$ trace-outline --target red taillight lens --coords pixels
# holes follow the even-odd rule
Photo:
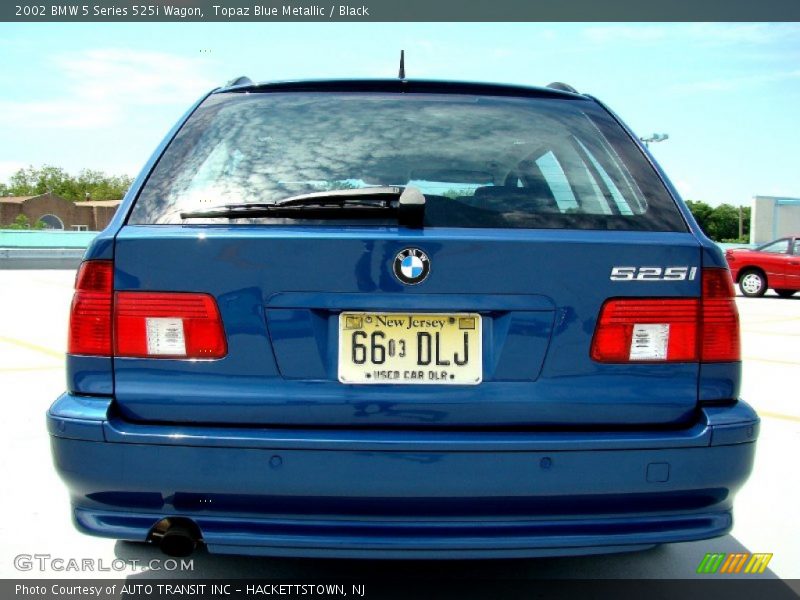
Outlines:
[[[71,311],[68,341],[68,353],[79,355],[163,358],[217,359],[227,355],[227,344],[216,301],[211,295],[196,293],[113,292],[113,263],[109,261],[87,261],[81,264],[77,277]]]
[[[610,299],[603,305],[595,331],[590,353],[593,360],[608,363],[654,362],[723,362],[740,360],[740,348],[738,314],[735,303],[733,287],[729,272],[725,269],[709,268],[702,271],[702,295],[701,299],[643,298],[626,298]]]
[[[684,362],[697,360],[697,346],[699,301],[695,299],[613,299],[606,302],[601,311],[592,346],[591,357],[600,362]]]
[[[114,305],[115,323],[115,356],[126,357],[215,359],[227,355],[227,346],[224,331],[216,302],[211,295],[196,293],[124,292],[116,292]]]
[[[111,330],[113,282],[113,266],[111,261],[86,261],[80,265],[76,280],[75,291],[72,302],[68,338],[68,353],[77,355],[110,356],[112,351],[112,335]]]
[[[730,273],[727,269],[703,269],[702,286],[702,326],[701,362],[718,362],[737,361],[741,360],[741,350],[738,312],[735,302],[733,284]]]

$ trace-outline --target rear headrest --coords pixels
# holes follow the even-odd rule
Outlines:
[[[487,208],[496,209],[503,206],[507,210],[530,212],[560,212],[557,204],[549,189],[543,190],[536,190],[529,188],[502,186],[487,186],[476,188],[473,196],[477,204],[482,204]]]

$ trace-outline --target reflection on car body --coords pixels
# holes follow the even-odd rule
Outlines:
[[[247,80],[213,91],[196,104],[165,139],[132,187],[112,223],[91,244],[77,277],[67,358],[68,388],[47,413],[56,467],[69,489],[77,528],[93,535],[158,543],[169,554],[187,553],[202,542],[211,552],[290,556],[381,557],[511,557],[616,552],[723,535],[731,529],[733,498],[751,470],[759,418],[739,396],[741,373],[739,329],[731,279],[721,251],[700,232],[690,213],[635,136],[600,102],[560,84],[547,88],[404,80],[251,83]]]

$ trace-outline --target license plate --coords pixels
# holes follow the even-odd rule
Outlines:
[[[417,314],[345,312],[339,316],[339,343],[338,376],[340,382],[348,384],[414,384],[475,385],[482,381],[482,343],[480,315],[472,313]]]

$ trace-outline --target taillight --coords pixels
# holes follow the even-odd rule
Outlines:
[[[68,338],[68,353],[77,355],[110,356],[112,351],[112,334],[113,266],[111,261],[86,261],[81,264],[77,276],[71,310]]]
[[[68,341],[68,353],[77,355],[193,359],[217,359],[225,356],[227,352],[226,337],[216,302],[211,295],[199,293],[126,292],[113,292],[113,262],[98,260],[82,262],[78,272],[71,311]]]
[[[698,319],[699,303],[698,299],[613,299],[606,302],[601,311],[592,346],[592,359],[601,362],[638,362],[642,361],[681,362],[697,360]]]
[[[723,269],[710,269],[703,269],[701,307],[702,305],[701,322],[702,339],[700,362],[718,362],[737,361],[741,360],[741,353],[738,311],[734,300],[735,294],[729,270]]]
[[[227,352],[226,338],[216,303],[211,295],[196,293],[126,292],[116,292],[114,305],[115,325],[115,356],[130,357],[213,359],[224,357]]]
[[[733,287],[729,272],[724,269],[709,268],[702,271],[702,298],[622,298],[610,299],[603,305],[595,331],[590,353],[593,360],[606,363],[654,362],[723,362],[740,360],[738,313],[735,305]]]

